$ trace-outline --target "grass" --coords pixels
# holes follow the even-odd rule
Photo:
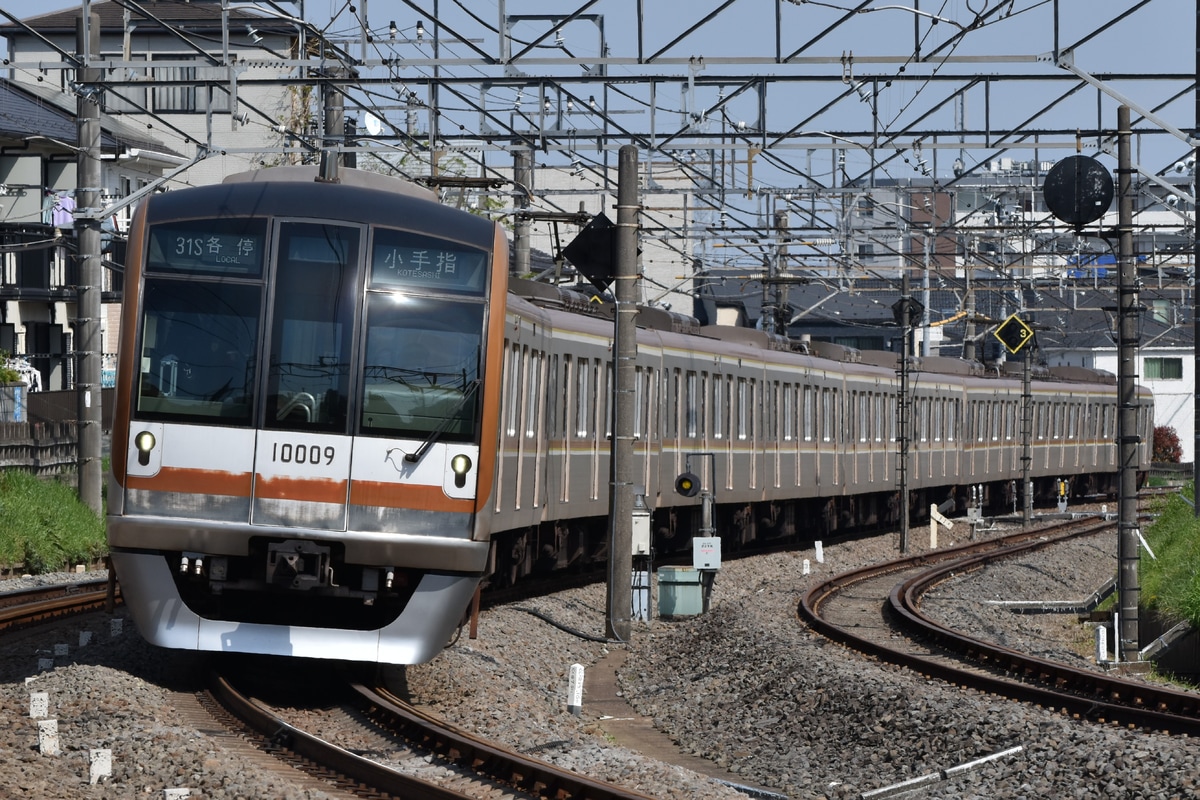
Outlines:
[[[1139,579],[1141,604],[1171,619],[1189,621],[1194,626],[1200,625],[1200,524],[1191,505],[1177,494],[1169,496],[1156,511],[1160,514],[1152,526],[1142,531],[1155,558],[1144,551],[1139,561]],[[1187,487],[1184,491],[1194,495],[1194,487]]]
[[[92,562],[107,554],[104,521],[78,500],[75,489],[61,481],[41,479],[20,470],[0,471],[0,567],[11,568],[21,564],[24,571],[31,574],[68,570],[76,564]]]

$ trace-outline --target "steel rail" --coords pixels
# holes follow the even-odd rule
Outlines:
[[[105,578],[91,581],[33,588],[0,593],[0,632],[11,632],[57,619],[107,609],[109,601],[108,582]],[[114,599],[120,598],[118,590]]]
[[[1116,523],[1082,524],[1078,521],[1058,526],[901,559],[840,574],[812,588],[801,600],[797,613],[817,632],[859,651],[948,682],[1070,713],[1078,718],[1180,734],[1195,735],[1200,732],[1200,696],[1079,669],[1031,656],[951,630],[925,617],[919,610],[921,594],[953,574],[982,568],[986,563],[1100,532]],[[881,611],[891,616],[892,626],[904,628],[909,637],[971,663],[948,661],[939,655],[922,656],[826,621],[821,610],[835,595],[858,583],[892,573],[914,570],[921,572],[897,582],[887,599],[881,598]]]
[[[585,800],[650,800],[646,795],[554,766],[547,762],[525,756],[494,745],[418,710],[383,687],[353,684],[352,689],[360,696],[366,715],[390,730],[473,771],[541,798]]]

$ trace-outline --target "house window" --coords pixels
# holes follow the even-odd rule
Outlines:
[[[1182,364],[1182,358],[1174,357],[1146,357],[1143,366],[1144,378],[1154,380],[1182,380],[1183,375]]]
[[[177,65],[153,67],[154,78],[160,81],[167,81],[170,85],[158,85],[153,88],[153,111],[157,113],[187,113],[228,112],[231,108],[229,91],[225,83],[227,79],[224,68],[205,65]],[[173,56],[169,59],[176,62],[190,60],[179,56]]]

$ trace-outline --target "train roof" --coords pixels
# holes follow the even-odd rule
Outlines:
[[[342,169],[333,181],[320,179],[320,168],[309,166],[282,166],[231,175],[224,182],[152,195],[144,204],[150,223],[216,216],[273,216],[312,219],[346,220],[366,224],[403,228],[491,251],[495,241],[496,223],[486,218],[440,203],[433,192],[399,178],[352,169]]]
[[[402,194],[436,203],[438,198],[434,192],[424,187],[398,177],[356,169],[340,169],[337,174],[337,179],[333,182],[348,186]],[[309,183],[320,182],[320,171],[317,166],[303,165],[286,165],[246,171],[229,175],[222,180],[224,184],[263,182],[302,182]]]

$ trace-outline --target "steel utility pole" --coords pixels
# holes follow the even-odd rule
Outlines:
[[[1200,226],[1195,223],[1200,214],[1200,202],[1193,202],[1193,265],[1192,278],[1194,358],[1194,379],[1200,375]],[[1193,404],[1194,408],[1193,423],[1193,504],[1195,517],[1200,520],[1200,494],[1197,490],[1200,486],[1200,392],[1193,386]],[[1194,90],[1195,100],[1195,136],[1200,137],[1200,0],[1196,2],[1195,59],[1195,70],[1198,81]],[[1195,172],[1200,174],[1200,143],[1195,151]]]
[[[911,315],[909,274],[905,268],[901,281],[900,318],[902,348],[899,366],[899,389],[897,401],[898,429],[898,442],[899,448],[897,468],[899,488],[900,519],[899,550],[902,555],[907,553],[910,522],[908,481],[909,451],[909,354],[912,322]]]
[[[102,273],[101,256],[101,166],[100,83],[103,77],[100,69],[90,66],[92,60],[100,57],[100,24],[98,15],[90,11],[90,4],[85,2],[77,26],[77,48],[81,64],[77,72],[78,81],[77,114],[78,145],[75,231],[79,272],[76,305],[77,366],[76,385],[78,404],[78,492],[80,500],[98,515],[103,513],[101,486],[101,326],[100,322]]]
[[[617,214],[615,249],[615,286],[616,306],[614,342],[613,434],[611,446],[610,538],[606,636],[627,642],[631,633],[632,605],[632,569],[634,489],[632,478],[636,466],[633,448],[636,387],[637,244],[638,236],[638,149],[626,144],[619,151]]]
[[[1137,453],[1140,442],[1137,425],[1138,402],[1136,380],[1139,317],[1136,263],[1133,252],[1133,193],[1132,184],[1130,107],[1123,105],[1118,108],[1118,224],[1119,242],[1118,327],[1118,413],[1119,501],[1118,582],[1119,614],[1118,651],[1123,662],[1130,663],[1139,661],[1139,608],[1140,594],[1138,567],[1140,535],[1137,514]]]

